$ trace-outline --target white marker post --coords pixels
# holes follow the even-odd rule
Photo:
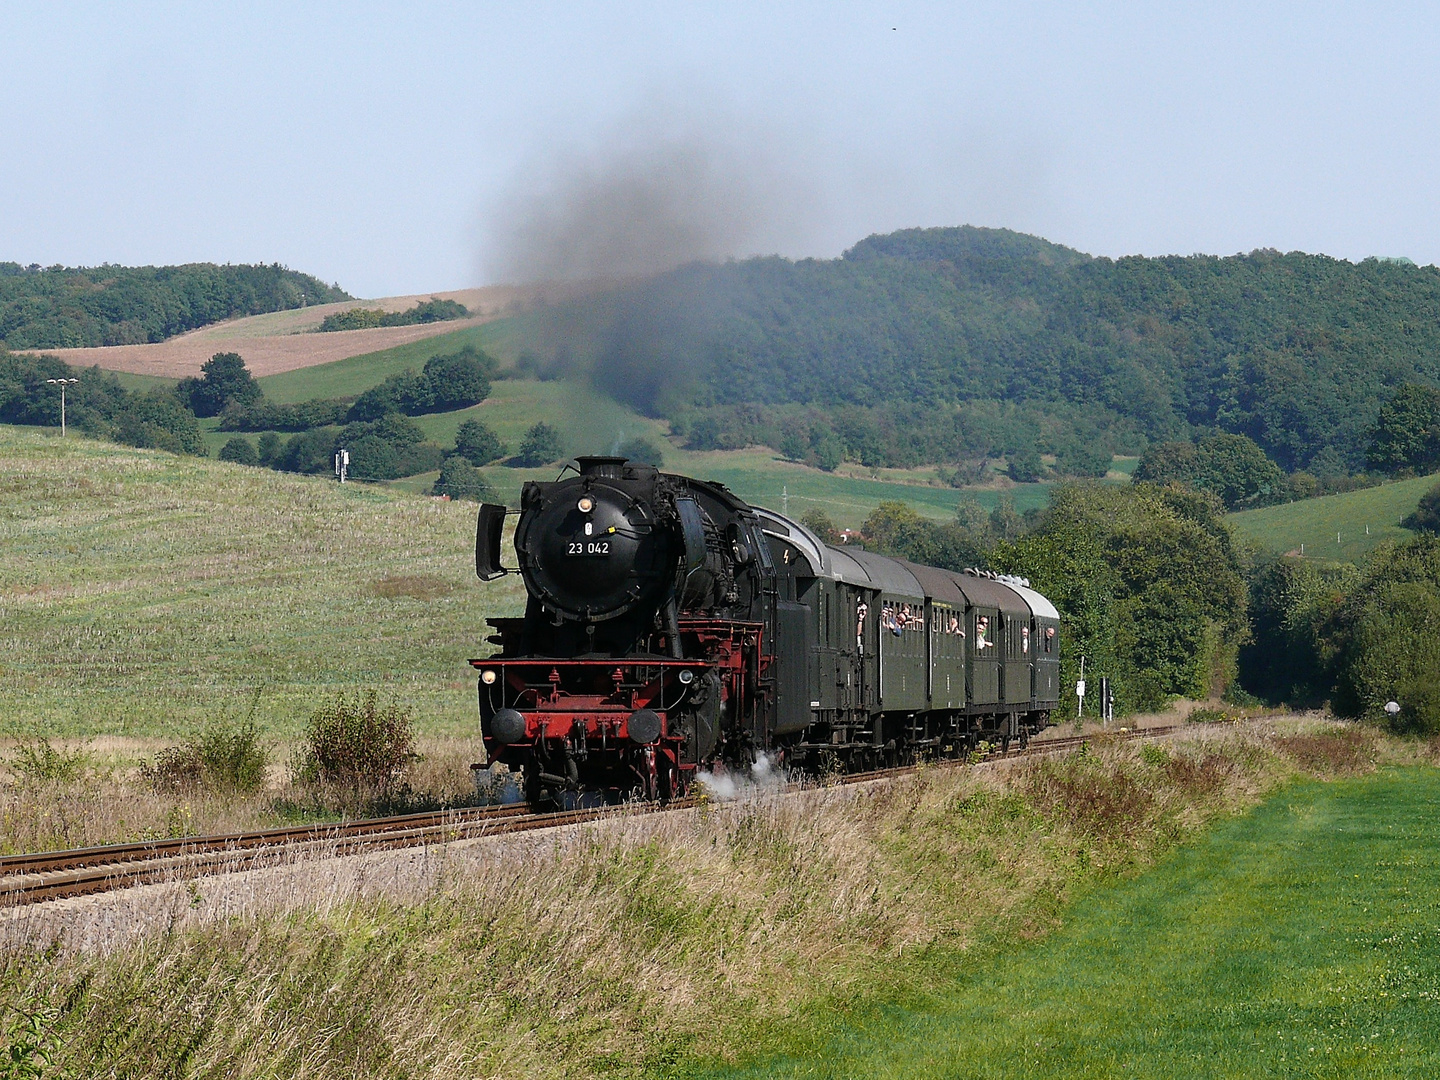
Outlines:
[[[49,384],[59,385],[61,395],[61,407],[60,414],[62,439],[66,433],[66,392],[67,386],[78,383],[78,378],[49,378],[45,381]]]
[[[1077,718],[1083,717],[1083,703],[1086,690],[1086,685],[1084,677],[1084,665],[1085,659],[1082,654],[1080,668],[1080,677],[1076,684],[1076,691],[1078,703],[1077,710]]]

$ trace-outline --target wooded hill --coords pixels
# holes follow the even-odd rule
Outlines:
[[[529,336],[533,364],[587,367],[600,387],[654,414],[675,417],[696,446],[761,442],[798,424],[815,446],[838,437],[846,456],[893,465],[1030,452],[1061,453],[1081,442],[1134,453],[1147,442],[1220,430],[1250,435],[1281,467],[1329,474],[1363,468],[1369,433],[1381,405],[1404,382],[1440,384],[1440,269],[1372,258],[1355,264],[1321,255],[1256,251],[1246,255],[1103,259],[1008,230],[963,227],[903,231],[865,239],[833,261],[757,258],[723,264],[688,266],[577,309],[558,310],[536,318]]]
[[[92,268],[24,267],[12,262],[0,262],[0,343],[12,350],[103,346],[154,342],[225,319],[351,299],[343,290],[279,265],[220,265],[205,263],[156,267],[125,267],[110,265]]]

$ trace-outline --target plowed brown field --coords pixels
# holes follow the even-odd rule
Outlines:
[[[369,300],[357,300],[253,316],[215,324],[157,343],[90,348],[35,350],[59,357],[70,365],[176,378],[199,374],[201,365],[218,351],[240,352],[249,370],[257,377],[322,364],[393,347],[487,322],[532,304],[558,300],[577,291],[575,286],[542,284],[521,286],[506,285]],[[322,333],[314,332],[328,314],[358,307],[378,307],[388,311],[402,311],[433,297],[457,300],[475,314],[471,318],[427,324]]]

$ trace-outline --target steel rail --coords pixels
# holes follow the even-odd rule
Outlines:
[[[650,813],[695,806],[700,801],[693,796],[667,804],[635,803],[533,814],[526,803],[433,812],[336,823],[322,823],[247,832],[157,840],[0,857],[0,907],[13,907],[154,883],[250,869],[279,856],[321,851],[330,857],[390,848],[419,847],[481,837],[550,829],[622,814]],[[977,764],[1041,756],[1076,749],[1097,739],[1122,741],[1162,737],[1197,725],[1175,725],[1036,740],[1015,751],[986,754]],[[970,764],[965,757],[836,776],[826,780],[843,786],[896,778],[921,769]],[[788,784],[785,790],[799,790],[805,783]]]

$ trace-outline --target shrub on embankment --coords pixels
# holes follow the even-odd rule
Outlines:
[[[1315,563],[1295,558],[1280,559],[1261,568],[1252,587],[1254,637],[1241,659],[1246,688],[1269,699],[1311,704],[1328,700],[1339,715],[1372,721],[1399,732],[1429,736],[1440,733],[1440,638],[1435,631],[1440,622],[1440,536],[1422,535],[1402,544],[1381,546],[1363,568]],[[1385,708],[1392,701],[1399,707],[1392,717]]]
[[[1046,933],[1070,899],[1099,880],[1137,870],[1216,817],[1250,806],[1297,771],[1333,775],[1371,768],[1376,756],[1417,753],[1366,729],[1312,724],[1275,735],[1220,730],[1159,745],[1099,744],[1090,752],[981,770],[930,768],[888,784],[710,805],[697,811],[626,819],[563,837],[453,849],[447,859],[398,856],[389,869],[371,859],[342,881],[337,863],[295,872],[288,891],[251,893],[252,913],[242,918],[218,881],[153,902],[112,954],[12,951],[0,973],[0,993],[19,1027],[38,1017],[57,1068],[133,1075],[194,1074],[343,1076],[630,1075],[678,1068],[693,1056],[727,1058],[775,1037],[786,1018],[826,1001],[842,1009],[877,993],[921,992],[975,945]]]

